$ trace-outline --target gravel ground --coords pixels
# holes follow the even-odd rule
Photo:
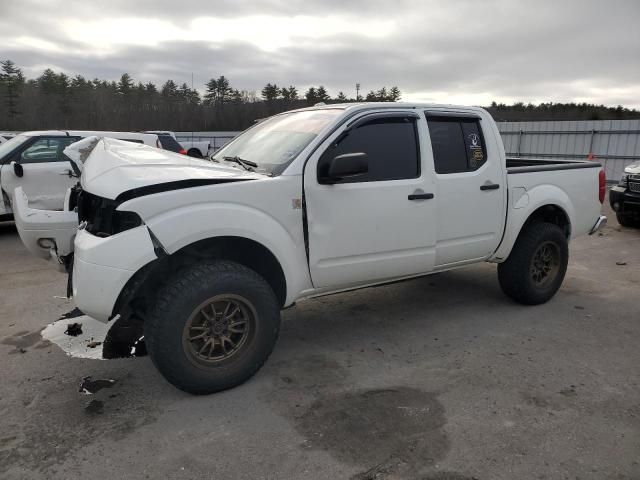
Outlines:
[[[47,478],[290,479],[422,479],[426,480],[515,479],[640,479],[640,230],[622,229],[608,210],[609,224],[601,235],[579,238],[570,245],[571,261],[563,287],[550,303],[527,308],[509,301],[499,290],[495,266],[484,264],[407,282],[306,301],[283,313],[282,335],[267,365],[245,385],[213,396],[193,397],[174,389],[155,371],[148,357],[104,361],[71,358],[39,335],[45,326],[73,308],[73,303],[63,298],[67,279],[25,251],[12,224],[0,224],[0,466],[0,479]],[[116,381],[93,384],[96,394],[86,396],[78,390],[85,376]]]

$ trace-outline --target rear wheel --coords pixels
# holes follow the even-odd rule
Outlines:
[[[553,297],[562,283],[566,272],[568,261],[568,249],[567,240],[561,228],[554,224],[546,223],[531,223],[521,232],[508,258],[505,262],[498,265],[498,276],[500,285],[504,293],[519,303],[531,305],[544,303]]]
[[[198,158],[203,158],[203,157],[201,153],[198,149],[193,148],[188,150],[187,155],[191,157]]]
[[[149,354],[153,362],[166,379],[179,389],[196,394],[206,394],[234,387],[249,379],[263,364],[271,353],[278,335],[280,319],[279,304],[271,288],[263,278],[253,271],[237,263],[226,261],[210,261],[206,263],[191,266],[179,273],[160,290],[155,304],[145,324],[145,337]]]

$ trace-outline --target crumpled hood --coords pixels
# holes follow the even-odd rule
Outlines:
[[[88,137],[67,147],[64,152],[71,160],[77,170],[81,172],[81,185],[83,189],[93,194],[104,198],[115,199],[121,194],[146,187],[154,187],[163,184],[184,184],[190,186],[204,185],[213,183],[264,178],[262,174],[246,171],[232,166],[194,158],[140,144],[107,138]]]
[[[632,164],[625,167],[625,173],[637,175],[638,174],[640,174],[640,163],[636,163],[638,164]]]

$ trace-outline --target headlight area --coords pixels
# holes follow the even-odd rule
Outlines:
[[[628,186],[628,180],[629,174],[624,172],[618,184],[619,186],[626,187]]]
[[[143,222],[139,215],[134,212],[117,210],[119,203],[114,200],[108,199],[94,195],[83,190],[79,195],[77,200],[78,220],[87,232],[102,238],[111,236],[139,226],[143,224]]]

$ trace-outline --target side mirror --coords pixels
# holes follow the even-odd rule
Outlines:
[[[23,177],[24,173],[23,166],[19,163],[15,161],[12,161],[10,164],[12,165],[14,172],[14,174],[18,177]]]
[[[328,180],[341,180],[347,178],[352,178],[362,176],[368,173],[368,157],[366,153],[362,152],[355,153],[349,153],[336,156],[330,162],[328,170]]]

